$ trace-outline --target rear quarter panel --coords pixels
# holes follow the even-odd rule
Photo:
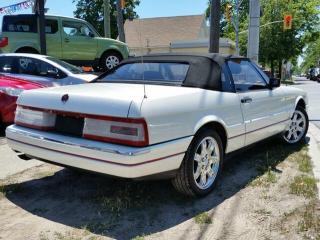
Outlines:
[[[155,87],[146,85],[147,98],[143,102],[141,108],[141,114],[146,120],[148,125],[150,144],[154,144],[184,137],[195,135],[198,130],[207,123],[212,122],[218,122],[223,125],[227,133],[227,137],[231,139],[236,136],[243,134],[245,130],[240,104],[239,97],[234,93],[228,93],[206,90],[195,88],[177,87],[159,86]],[[243,147],[244,143],[244,137],[238,137],[228,142],[227,152]]]
[[[9,41],[9,43],[6,47],[2,48],[1,49],[3,53],[12,53],[23,47],[31,47],[35,49],[39,52],[40,52],[39,42],[38,35],[37,33],[33,33],[15,32],[4,32],[3,34],[2,32],[2,37],[8,37]]]

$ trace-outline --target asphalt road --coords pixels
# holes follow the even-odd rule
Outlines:
[[[320,129],[320,83],[314,82],[304,78],[299,77],[295,78],[295,83],[294,87],[300,88],[308,93],[309,103],[309,107],[308,112],[310,121],[313,123]]]

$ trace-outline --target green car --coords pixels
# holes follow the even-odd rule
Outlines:
[[[105,70],[111,69],[120,63],[121,60],[128,58],[129,54],[128,46],[124,43],[116,40],[101,37],[97,32],[92,25],[85,21],[80,19],[66,17],[46,15],[46,23],[45,27],[47,47],[47,55],[64,60],[73,64],[81,66],[91,66]],[[39,30],[37,16],[32,14],[23,14],[19,15],[7,15],[3,17],[2,33],[0,37],[0,53],[40,53]]]

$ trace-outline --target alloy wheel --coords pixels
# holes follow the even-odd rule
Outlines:
[[[219,170],[220,162],[220,158],[219,147],[217,141],[212,137],[205,137],[200,143],[197,147],[194,157],[193,177],[196,184],[199,188],[204,190],[210,188],[214,182],[217,176]]]
[[[289,143],[296,143],[300,141],[305,134],[307,126],[306,118],[304,114],[301,111],[297,110],[294,113],[290,123],[289,128],[284,134],[284,139]]]

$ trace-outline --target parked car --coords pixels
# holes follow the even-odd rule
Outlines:
[[[8,124],[12,124],[14,121],[15,112],[16,108],[16,101],[18,97],[21,93],[22,91],[27,90],[39,88],[43,87],[43,85],[34,82],[26,81],[22,79],[17,78],[3,75],[0,75],[0,125]]]
[[[245,58],[212,54],[207,55],[185,54],[164,54],[126,60],[111,72],[102,75],[91,84],[79,85],[28,91],[19,96],[15,124],[6,129],[7,142],[12,149],[19,152],[22,159],[34,158],[60,165],[73,167],[125,178],[170,177],[176,189],[184,194],[202,196],[208,194],[214,187],[221,172],[225,155],[272,136],[279,135],[286,143],[293,144],[303,141],[308,129],[308,117],[306,110],[308,102],[306,93],[296,88],[280,86],[280,80],[270,79],[253,63]]]
[[[81,66],[93,65],[104,70],[110,69],[114,67],[123,59],[127,58],[129,54],[129,50],[126,44],[116,40],[101,37],[91,24],[83,20],[74,18],[46,15],[46,23],[45,27],[47,47],[47,55],[64,60],[70,63]],[[37,16],[33,14],[23,14],[21,15],[7,15],[3,17],[2,32],[0,36],[0,52],[5,53],[40,53],[40,45],[38,31],[38,25]]]
[[[27,80],[38,82],[48,87],[53,86],[58,86],[75,84],[79,84],[89,82],[96,78],[97,76],[93,74],[89,74],[85,73],[82,69],[74,66],[61,60],[48,56],[40,55],[36,54],[14,53],[9,54],[0,54],[0,73],[20,78]]]

